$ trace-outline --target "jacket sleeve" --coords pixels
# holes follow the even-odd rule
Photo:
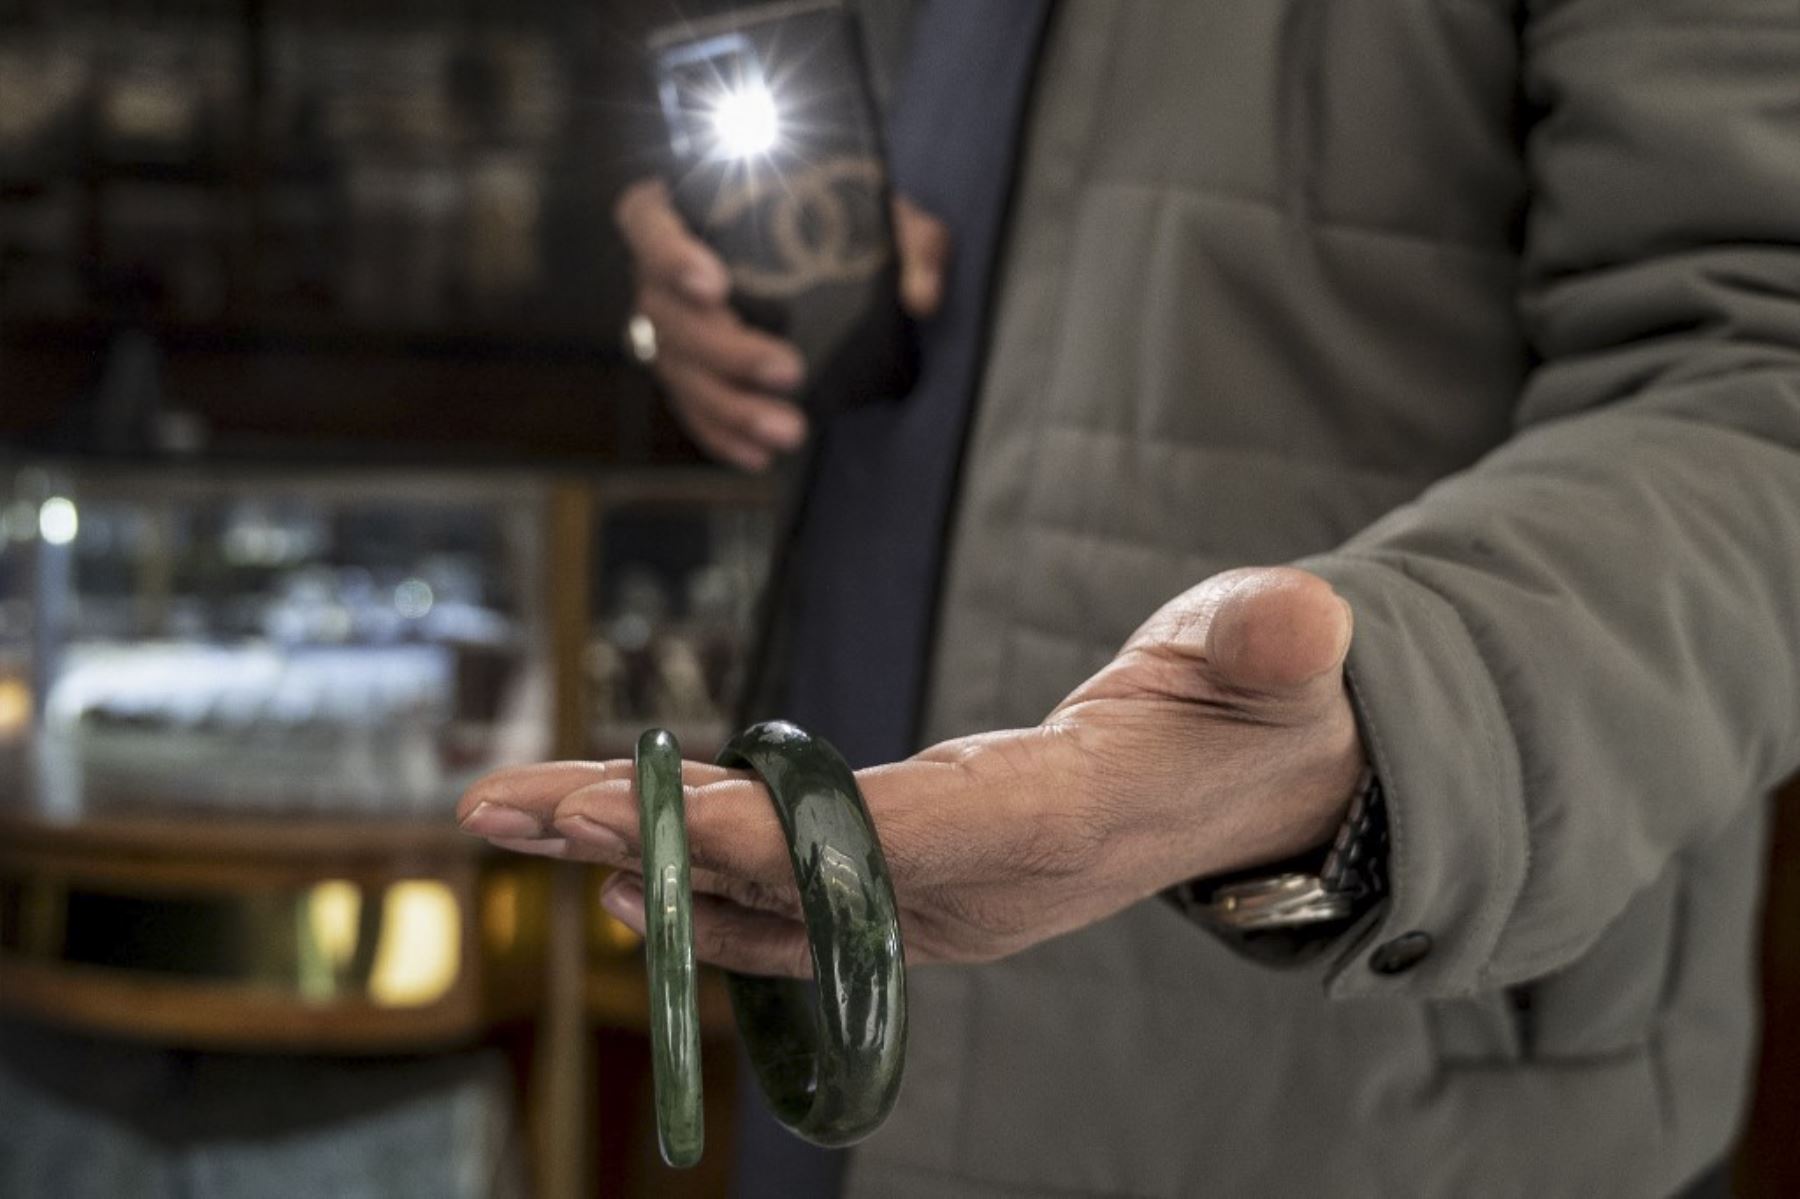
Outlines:
[[[1521,983],[1573,961],[1682,848],[1703,841],[1800,764],[1800,4],[1792,0],[1539,0],[1523,28],[1531,190],[1520,301],[1538,363],[1521,395],[1515,435],[1492,455],[1369,528],[1338,551],[1300,563],[1328,578],[1357,612],[1349,676],[1390,810],[1390,900],[1372,933],[1343,954],[1329,976],[1331,994],[1447,996]],[[1385,978],[1367,967],[1371,950],[1411,929],[1430,933],[1435,950],[1408,973]]]

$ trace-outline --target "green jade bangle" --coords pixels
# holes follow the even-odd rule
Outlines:
[[[742,731],[720,752],[719,765],[753,769],[767,785],[788,844],[811,949],[814,981],[730,974],[728,984],[737,1025],[753,1068],[777,1118],[796,1135],[825,1147],[847,1146],[871,1134],[891,1112],[902,1078],[907,1026],[903,953],[891,880],[870,818],[848,765],[828,744],[785,722],[767,722]],[[660,1142],[664,1158],[672,1167],[693,1165],[702,1148],[700,1053],[692,951],[691,897],[677,745],[672,734],[655,728],[639,738],[636,761],[643,844],[647,965],[650,977],[652,1056]]]
[[[671,1167],[690,1167],[700,1160],[704,1139],[699,1023],[696,995],[689,862],[684,816],[681,755],[675,737],[663,729],[645,731],[637,743],[635,760],[642,836],[644,872],[645,953],[650,989],[650,1022],[655,1100],[661,1155]]]
[[[903,954],[895,898],[881,847],[850,768],[832,746],[785,721],[756,724],[736,735],[719,754],[718,765],[753,769],[768,786],[788,845],[810,944],[814,981],[730,974],[728,981],[737,1026],[761,1086],[777,1118],[797,1136],[827,1148],[849,1145],[871,1134],[891,1112],[902,1078],[907,1026]]]

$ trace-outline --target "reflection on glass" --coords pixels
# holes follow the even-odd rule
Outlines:
[[[755,497],[747,495],[739,502],[667,507],[625,507],[610,513],[601,525],[597,615],[583,663],[595,753],[607,756],[627,756],[641,729],[654,724],[674,730],[689,757],[707,757],[722,744],[743,681],[772,534],[772,515]]]
[[[436,811],[475,773],[543,750],[542,667],[537,660],[536,501],[530,492],[455,498],[455,486],[411,487],[374,480],[268,483],[254,476],[173,489],[159,476],[23,470],[0,476],[0,512],[26,507],[33,516],[23,535],[10,514],[0,550],[0,744],[29,742],[37,774],[79,787],[126,790],[195,805],[281,810]]]

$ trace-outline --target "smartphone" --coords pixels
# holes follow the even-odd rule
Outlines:
[[[740,7],[723,14],[656,30],[649,39],[657,95],[668,137],[667,175],[676,209],[727,264],[733,283],[731,302],[747,323],[796,343],[807,361],[808,379],[801,403],[816,415],[904,397],[917,373],[917,335],[898,304],[898,269],[882,140],[855,15],[839,0],[783,0]]]

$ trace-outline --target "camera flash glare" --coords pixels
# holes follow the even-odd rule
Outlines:
[[[711,115],[720,155],[738,159],[747,159],[770,153],[775,147],[780,135],[780,122],[774,98],[767,86],[752,84],[728,92],[719,99]]]

